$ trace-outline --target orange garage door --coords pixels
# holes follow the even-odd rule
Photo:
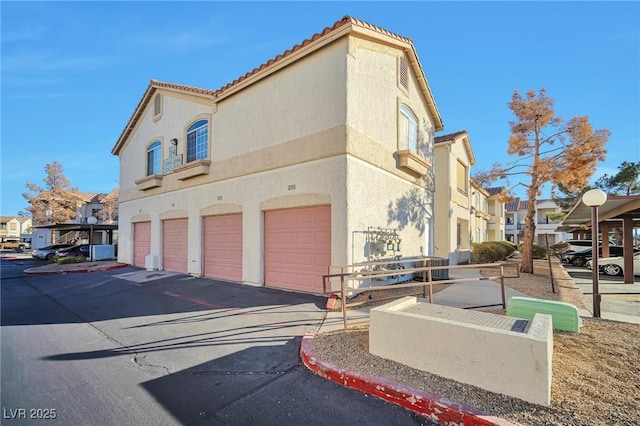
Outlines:
[[[150,237],[151,223],[148,222],[133,223],[134,237],[134,266],[145,268],[145,257],[150,254]]]
[[[204,217],[203,226],[204,276],[213,278],[236,281],[242,281],[242,258],[243,254],[242,223],[242,215],[238,214],[233,215],[213,216]]]
[[[187,273],[187,251],[188,223],[188,219],[172,219],[163,221],[163,269],[169,271]]]
[[[316,207],[271,211],[265,213],[265,285],[313,293],[322,293],[322,275],[327,274],[331,259],[331,206]]]

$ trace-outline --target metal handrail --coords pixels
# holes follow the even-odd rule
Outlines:
[[[340,279],[340,295],[344,330],[349,327],[347,312],[348,308],[360,306],[370,303],[397,299],[407,295],[386,297],[370,301],[347,303],[347,298],[351,293],[360,292],[368,292],[402,288],[422,287],[422,296],[426,298],[428,292],[429,303],[433,303],[433,284],[448,284],[487,280],[500,280],[502,305],[503,309],[506,309],[506,300],[504,284],[504,278],[519,278],[519,264],[511,262],[463,265],[426,266],[394,270],[374,269],[376,267],[392,264],[397,264],[401,261],[370,262],[350,265],[329,266],[329,272],[334,268],[339,268],[341,272],[323,275],[323,294],[335,294],[337,290],[327,289],[327,284]],[[433,281],[433,270],[476,269],[500,267],[500,275],[486,277],[449,279]],[[360,282],[377,278],[387,277],[422,272],[422,280],[404,284],[395,284],[391,287],[387,285],[361,287],[347,286],[347,282]],[[505,275],[505,266],[514,266],[516,275]],[[416,258],[409,261],[426,263],[430,258]],[[372,267],[368,270],[353,271],[344,271],[363,267]],[[365,324],[369,321],[361,321],[350,325]],[[416,295],[421,293],[417,292],[409,295]]]

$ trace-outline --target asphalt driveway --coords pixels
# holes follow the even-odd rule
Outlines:
[[[159,272],[150,272],[130,267],[111,271],[45,276],[23,276],[19,270],[33,266],[33,260],[2,262],[2,390],[3,408],[56,408],[58,423],[67,424],[432,424],[403,409],[317,377],[299,363],[300,336],[317,330],[324,317],[325,298],[315,296]]]

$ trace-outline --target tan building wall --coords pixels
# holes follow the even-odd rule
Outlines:
[[[435,159],[434,164],[436,179],[435,208],[435,256],[449,258],[452,264],[464,262],[469,260],[474,225],[471,221],[471,198],[472,192],[469,180],[469,171],[474,161],[469,154],[470,144],[467,148],[463,142],[463,138],[467,136],[454,137],[455,141],[435,143]],[[464,166],[466,185],[458,184],[459,179],[460,165]]]
[[[409,106],[419,120],[424,148],[430,158],[435,121],[425,99],[423,85],[410,67],[408,90],[398,86],[398,62],[410,46],[402,42],[381,44],[352,34],[289,63],[252,84],[248,81],[216,98],[205,92],[192,93],[160,87],[149,95],[162,94],[162,114],[159,120],[153,117],[153,101],[145,107],[126,141],[114,149],[121,157],[120,229],[119,262],[133,263],[133,222],[151,221],[151,254],[162,262],[162,219],[188,218],[188,273],[202,276],[202,216],[212,214],[243,213],[243,282],[264,283],[264,212],[273,209],[331,204],[331,263],[346,264],[365,260],[361,243],[355,235],[370,226],[400,228],[403,256],[413,256],[432,251],[433,241],[431,234],[433,213],[432,170],[428,169],[426,179],[401,168],[398,161],[398,116],[401,103]],[[177,151],[185,156],[186,128],[199,118],[209,119],[209,164],[198,164],[206,173],[185,179],[181,171],[154,178],[158,186],[146,189],[146,147],[156,139],[163,143],[163,159],[167,158],[171,139],[178,138]],[[407,208],[408,199],[415,203]]]

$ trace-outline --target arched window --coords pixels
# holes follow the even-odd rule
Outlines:
[[[399,130],[400,138],[400,145],[401,149],[408,149],[414,153],[418,153],[418,122],[416,117],[410,109],[406,105],[401,105],[400,110],[400,132]]]
[[[208,154],[208,120],[199,120],[190,126],[187,131],[187,158],[186,163],[207,158]]]
[[[147,175],[161,174],[161,144],[158,140],[149,146],[147,150]]]

